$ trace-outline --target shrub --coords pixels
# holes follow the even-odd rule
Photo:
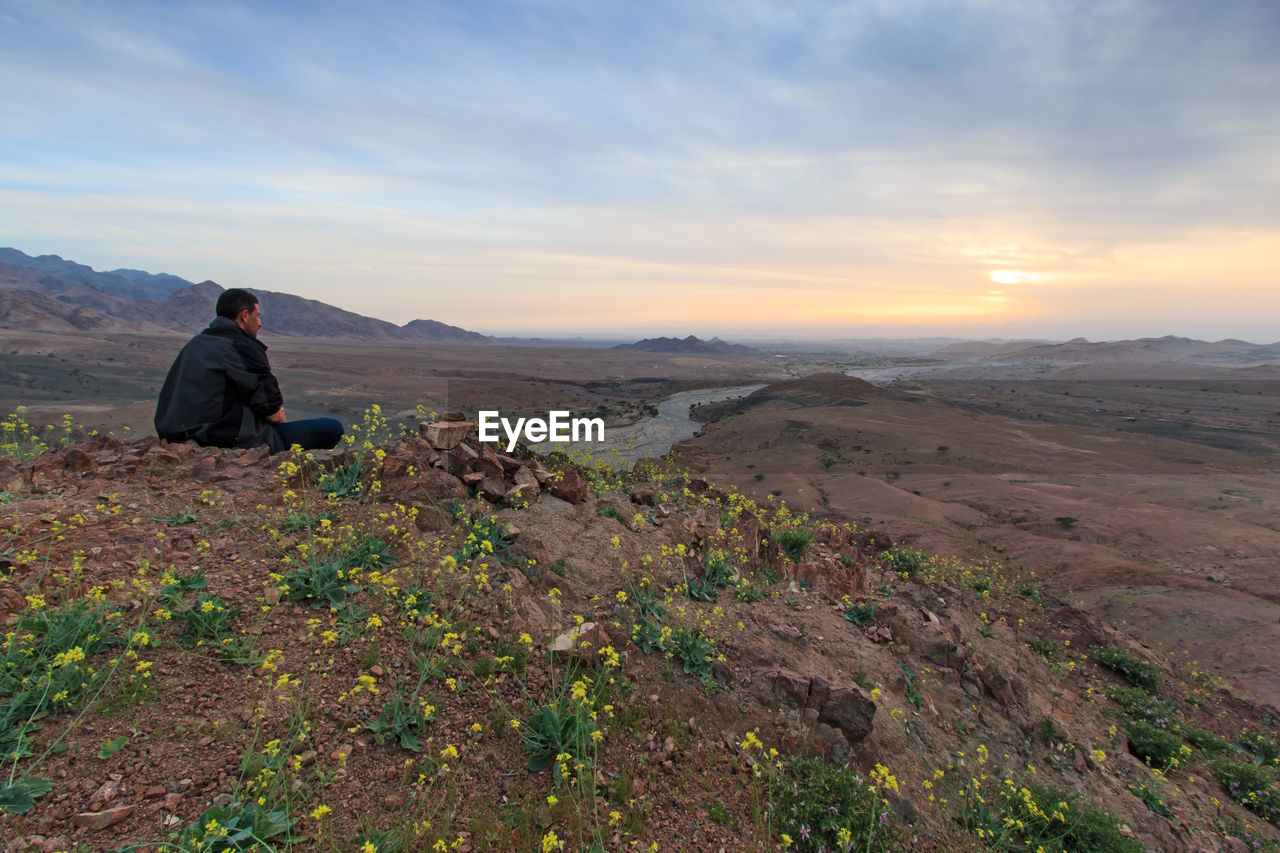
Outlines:
[[[285,595],[286,600],[291,601],[308,600],[313,608],[334,607],[343,601],[347,595],[358,593],[361,587],[349,581],[345,559],[336,558],[325,561],[312,563],[285,576],[284,584],[287,588]]]
[[[1185,726],[1183,730],[1184,739],[1189,743],[1211,754],[1221,754],[1229,749],[1230,745],[1226,739],[1215,733],[1192,726]]]
[[[1252,753],[1260,763],[1271,765],[1280,764],[1280,744],[1273,738],[1269,738],[1260,733],[1243,728],[1237,736],[1236,741],[1242,748]]]
[[[1022,850],[1062,853],[1066,851],[1089,851],[1093,853],[1143,853],[1145,847],[1141,842],[1122,834],[1120,821],[1112,814],[1081,804],[1077,795],[1045,785],[1031,783],[1022,787],[1003,787],[998,799],[987,801],[977,797],[969,803],[965,822],[968,829],[980,834],[994,850]]]
[[[882,556],[888,560],[892,571],[910,576],[927,566],[930,558],[922,552],[915,551],[898,546],[894,546],[885,550]]]
[[[1236,761],[1226,758],[1219,758],[1210,764],[1210,770],[1230,797],[1273,824],[1280,824],[1280,778],[1274,769],[1247,762]]]
[[[876,606],[873,601],[861,604],[853,603],[848,606],[844,614],[844,618],[857,626],[864,627],[874,623],[876,612]]]
[[[1122,649],[1106,647],[1094,647],[1092,651],[1096,661],[1101,665],[1120,675],[1133,685],[1155,692],[1160,683],[1159,673],[1149,662],[1138,659]]]
[[[1149,765],[1158,769],[1165,769],[1177,758],[1182,747],[1180,740],[1175,733],[1142,720],[1135,720],[1128,726],[1127,733],[1129,751],[1136,756],[1145,760]]]
[[[321,475],[318,480],[317,485],[322,494],[328,497],[341,498],[356,494],[360,492],[361,465],[359,459],[349,465],[336,468],[331,472]]]
[[[775,829],[791,838],[795,849],[802,851],[837,850],[898,851],[896,826],[889,820],[891,814],[887,803],[876,786],[847,767],[836,768],[817,758],[802,758],[791,764],[785,774],[779,774],[769,780],[770,818]],[[884,777],[896,788],[897,782],[886,773]]]
[[[807,528],[801,527],[800,528],[777,531],[773,537],[790,560],[797,561],[801,560],[806,552],[812,539],[812,532]]]
[[[208,809],[183,831],[178,840],[178,849],[208,851],[213,852],[258,850],[269,844],[271,839],[281,842],[290,842],[289,831],[293,823],[286,811],[278,809],[268,811],[266,807],[250,800],[245,802],[233,802],[226,806],[215,806]]]
[[[535,772],[543,770],[554,761],[560,771],[552,773],[557,786],[568,773],[569,759],[584,763],[591,759],[592,735],[597,728],[590,718],[591,712],[587,704],[574,705],[562,697],[561,701],[540,707],[524,724],[521,748],[529,753],[528,770]]]
[[[1168,728],[1176,724],[1179,714],[1177,707],[1170,702],[1159,698],[1142,688],[1135,687],[1117,689],[1110,694],[1110,698],[1123,708],[1127,717],[1133,720],[1142,720],[1161,728]]]
[[[684,672],[702,678],[708,678],[711,674],[711,658],[713,647],[709,639],[700,632],[678,629],[672,636],[671,650],[682,663]]]

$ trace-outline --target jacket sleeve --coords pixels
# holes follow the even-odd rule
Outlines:
[[[272,373],[264,348],[255,341],[247,340],[235,347],[241,359],[240,369],[228,369],[228,377],[239,389],[245,398],[246,404],[258,418],[265,418],[273,414],[283,406],[283,396],[277,380]]]

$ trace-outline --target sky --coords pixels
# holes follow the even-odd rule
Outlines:
[[[1164,335],[1280,341],[1280,4],[1271,0],[1021,0],[1006,2],[678,0],[571,0],[300,2],[0,0],[0,245],[71,259],[102,270],[125,267],[299,295],[398,323],[424,317],[491,334],[772,337],[1028,337],[1112,339]]]

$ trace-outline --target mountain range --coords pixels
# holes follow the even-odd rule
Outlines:
[[[17,328],[47,331],[156,332],[171,331],[194,333],[208,324],[222,287],[213,281],[193,283],[177,276],[126,269],[101,272],[55,255],[29,256],[14,248],[0,248],[0,328]],[[262,310],[265,329],[275,335],[308,338],[491,344],[489,336],[429,319],[418,319],[400,326],[295,295],[255,289]]]
[[[624,344],[612,347],[616,350],[633,350],[650,352],[707,355],[763,355],[760,350],[744,345],[728,343],[717,338],[713,338],[709,341],[704,341],[692,335],[685,338],[664,337],[645,339],[632,344]]]

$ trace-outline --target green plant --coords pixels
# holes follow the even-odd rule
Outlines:
[[[228,636],[232,624],[242,608],[228,608],[223,600],[219,597],[202,592],[192,604],[174,612],[175,617],[179,618],[184,626],[179,638],[185,645],[196,645],[208,639],[220,641]]]
[[[1260,763],[1274,766],[1280,763],[1280,744],[1276,739],[1267,737],[1262,734],[1243,727],[1234,740],[1240,747],[1253,754]]]
[[[1224,753],[1230,749],[1230,744],[1226,739],[1215,733],[1188,725],[1183,727],[1183,736],[1186,741],[1212,755]]]
[[[812,531],[806,527],[799,527],[794,529],[785,529],[775,532],[773,537],[788,558],[794,561],[800,561],[806,552],[812,539]]]
[[[1046,660],[1051,659],[1058,650],[1059,644],[1055,641],[1033,636],[1025,643],[1029,648]]]
[[[342,602],[347,595],[354,595],[360,591],[360,587],[350,581],[345,559],[339,557],[317,562],[310,562],[305,566],[286,575],[283,580],[286,600],[293,601],[308,600],[313,608],[334,607]]]
[[[395,738],[404,749],[414,752],[421,751],[417,733],[435,718],[436,707],[420,696],[422,681],[420,676],[418,687],[407,697],[398,688],[382,707],[378,716],[365,722],[364,728],[374,733],[375,742],[382,743]]]
[[[968,795],[964,819],[965,827],[982,838],[990,849],[1004,851],[1042,851],[1046,853],[1064,853],[1068,851],[1089,851],[1093,853],[1143,853],[1145,846],[1139,840],[1125,836],[1119,820],[1112,814],[1081,804],[1077,795],[1039,783],[1029,783],[1023,786],[1003,786],[995,797],[981,798],[974,794]]]
[[[1178,757],[1181,744],[1180,738],[1175,733],[1143,720],[1134,720],[1129,725],[1126,731],[1130,753],[1145,760],[1149,765],[1158,769],[1165,769]]]
[[[286,843],[295,839],[289,837],[293,821],[284,809],[269,809],[249,799],[243,802],[237,801],[225,806],[214,806],[207,809],[179,835],[177,842],[178,849],[217,853],[224,851],[244,851],[270,849],[272,839]]]
[[[1133,720],[1143,720],[1162,728],[1167,728],[1176,724],[1179,714],[1176,706],[1170,702],[1159,698],[1141,687],[1115,689],[1109,695],[1125,712],[1126,716]]]
[[[109,631],[110,622],[118,617],[120,611],[103,604],[92,604],[85,599],[77,599],[57,607],[31,606],[7,636],[0,676],[0,696],[7,697],[7,703],[0,705],[0,755],[16,760],[31,753],[28,733],[38,727],[40,718],[60,709],[73,706],[82,698],[95,692],[111,672],[108,668],[93,666],[88,660],[115,642]],[[16,788],[11,794],[25,800]]]
[[[790,839],[795,849],[802,851],[837,850],[878,851],[885,853],[898,850],[898,831],[890,810],[880,788],[848,767],[834,767],[819,758],[801,758],[788,765],[785,772],[770,776],[768,783],[769,820],[774,830]],[[887,779],[895,791],[898,783],[886,773],[881,779]]]
[[[467,533],[460,549],[453,555],[460,566],[478,556],[489,555],[499,555],[508,548],[510,543],[506,540],[496,516],[481,516],[473,518],[466,518],[464,508],[460,506],[455,509],[454,517],[463,522]]]
[[[1123,649],[1108,647],[1096,647],[1091,650],[1096,661],[1104,667],[1120,675],[1136,687],[1141,687],[1153,692],[1158,688],[1160,681],[1159,672],[1148,662],[1135,658]]]
[[[709,678],[711,674],[711,656],[714,648],[710,640],[702,632],[679,629],[672,634],[672,651],[681,662],[685,673],[702,678]]]
[[[916,689],[915,680],[918,676],[917,672],[911,669],[903,662],[899,660],[898,665],[903,670],[906,690],[906,697],[911,704],[918,710],[922,707],[923,699]]]
[[[1236,761],[1229,758],[1218,758],[1210,764],[1210,770],[1229,796],[1263,818],[1274,824],[1280,825],[1280,776],[1274,768],[1265,767],[1249,762]]]
[[[554,761],[558,770],[552,774],[556,784],[568,774],[568,760],[584,763],[590,758],[592,735],[597,729],[592,721],[589,707],[585,704],[575,704],[564,696],[561,701],[542,706],[524,722],[521,748],[529,753],[528,770],[539,773]]]
[[[631,631],[631,639],[644,653],[648,654],[663,650],[665,637],[662,627],[642,614],[633,625]]]
[[[759,583],[753,583],[745,577],[735,584],[734,595],[735,600],[746,603],[754,603],[763,600],[768,593],[764,585]]]
[[[339,466],[332,471],[321,475],[316,483],[322,495],[332,498],[341,498],[358,494],[361,488],[361,462],[358,458],[347,466]]]
[[[1162,817],[1169,817],[1172,813],[1162,798],[1156,785],[1142,783],[1129,786],[1131,793],[1145,804],[1150,811]]]
[[[930,558],[922,552],[908,549],[898,546],[893,546],[883,551],[881,556],[889,562],[891,571],[910,576],[929,565]]]
[[[24,814],[34,806],[35,800],[52,790],[52,783],[42,778],[34,777],[24,777],[0,787],[0,810],[6,811],[16,814]]]
[[[167,527],[174,527],[196,522],[197,518],[189,507],[182,513],[169,516],[152,516],[153,520],[164,523]]]
[[[844,618],[857,626],[864,627],[874,623],[877,609],[874,602],[869,602],[865,603],[851,603],[846,609],[844,613]]]
[[[1058,734],[1052,716],[1046,715],[1040,719],[1040,735],[1042,740],[1047,744],[1052,745]]]
[[[597,510],[597,515],[615,520],[621,523],[625,523],[625,520],[621,514],[614,507],[607,505],[602,505]]]
[[[1070,516],[1061,516],[1054,519],[1063,529],[1070,529],[1078,523],[1078,519]]]

